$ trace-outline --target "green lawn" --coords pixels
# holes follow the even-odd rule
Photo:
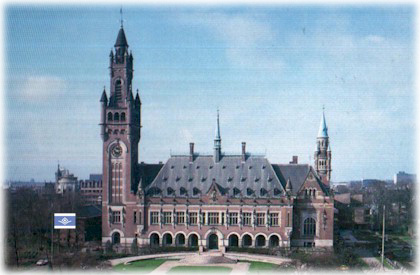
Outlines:
[[[136,271],[136,273],[145,274],[149,273],[165,262],[169,260],[167,259],[151,259],[149,260],[143,260],[132,262],[126,265],[122,263],[115,266],[112,268],[116,271]]]
[[[170,269],[168,273],[172,274],[185,273],[198,273],[196,272],[205,273],[210,273],[215,274],[213,273],[222,274],[229,274],[232,270],[232,268],[220,266],[177,266]]]
[[[275,264],[263,262],[255,261],[239,261],[241,262],[245,262],[250,263],[250,265],[248,271],[250,273],[254,273],[271,271],[278,270],[280,266]]]
[[[394,270],[394,269],[384,258],[384,267],[387,269]],[[381,263],[382,263],[382,258],[380,256],[376,256],[378,257],[374,257]]]

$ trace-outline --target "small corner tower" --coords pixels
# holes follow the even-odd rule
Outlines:
[[[217,120],[215,136],[214,143],[214,162],[217,163],[220,161],[221,157],[221,138],[220,133],[219,114],[219,110],[217,110]]]
[[[320,125],[317,138],[317,143],[315,152],[314,157],[314,162],[315,160],[314,166],[317,173],[320,178],[325,184],[329,184],[331,177],[331,150],[328,133],[328,128],[326,124],[324,108],[323,110]]]

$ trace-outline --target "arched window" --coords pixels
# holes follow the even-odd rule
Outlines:
[[[121,100],[122,98],[121,92],[122,88],[121,80],[118,79],[115,83],[115,96],[117,101]]]
[[[114,116],[114,121],[119,121],[119,113],[115,113]]]
[[[125,121],[126,119],[126,117],[125,112],[122,112],[121,115],[121,121]]]
[[[108,121],[112,121],[113,120],[113,116],[111,112],[108,112]]]
[[[304,235],[307,236],[314,236],[316,231],[316,223],[314,219],[312,218],[308,218],[304,220]]]

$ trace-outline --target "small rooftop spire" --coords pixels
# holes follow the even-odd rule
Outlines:
[[[121,5],[120,11],[120,15],[121,19],[120,20],[121,28],[123,28],[123,16],[122,7]]]
[[[215,139],[219,140],[221,139],[220,136],[220,131],[219,116],[219,109],[217,109],[217,121],[216,130]]]
[[[322,115],[319,129],[318,134],[318,138],[324,138],[328,137],[328,128],[326,124],[325,115],[325,108],[323,105],[323,111]]]

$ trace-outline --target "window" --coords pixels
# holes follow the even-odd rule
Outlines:
[[[171,224],[172,222],[172,212],[163,212],[163,224]]]
[[[150,221],[151,224],[159,224],[159,212],[151,212],[151,216]]]
[[[185,212],[176,212],[177,218],[177,224],[185,224]]]
[[[218,225],[219,223],[219,213],[217,212],[209,212],[208,215],[208,225]]]
[[[243,225],[250,226],[251,224],[251,213],[243,213]]]
[[[121,84],[121,80],[117,80],[115,83],[115,96],[117,101],[121,100],[122,98],[121,89],[122,91]]]
[[[138,214],[138,224],[142,224],[142,219],[141,221],[142,217],[142,212],[139,211]]]
[[[197,225],[198,221],[198,213],[196,212],[191,212],[189,215],[189,224],[192,225]]]
[[[316,231],[316,224],[314,219],[312,218],[308,218],[304,220],[304,235],[309,236],[314,236]]]
[[[133,223],[136,224],[137,222],[137,213],[138,212],[134,211],[133,216]]]
[[[271,226],[279,226],[279,214],[277,213],[270,213],[270,222]]]
[[[265,213],[258,213],[256,214],[257,218],[257,226],[264,226],[265,224]]]
[[[126,120],[126,116],[124,112],[122,112],[121,115],[121,121],[125,121]]]
[[[121,215],[120,211],[112,211],[112,223],[121,223]]]
[[[287,225],[289,228],[290,224],[290,213],[287,213]]]
[[[108,115],[108,121],[112,121],[113,120],[113,116],[111,112],[109,112]]]
[[[119,121],[119,113],[114,113],[114,121]]]
[[[201,224],[205,224],[206,219],[205,216],[206,218],[206,213],[204,212],[203,211],[201,218]]]
[[[229,224],[232,225],[238,225],[238,213],[230,213],[229,216]]]

